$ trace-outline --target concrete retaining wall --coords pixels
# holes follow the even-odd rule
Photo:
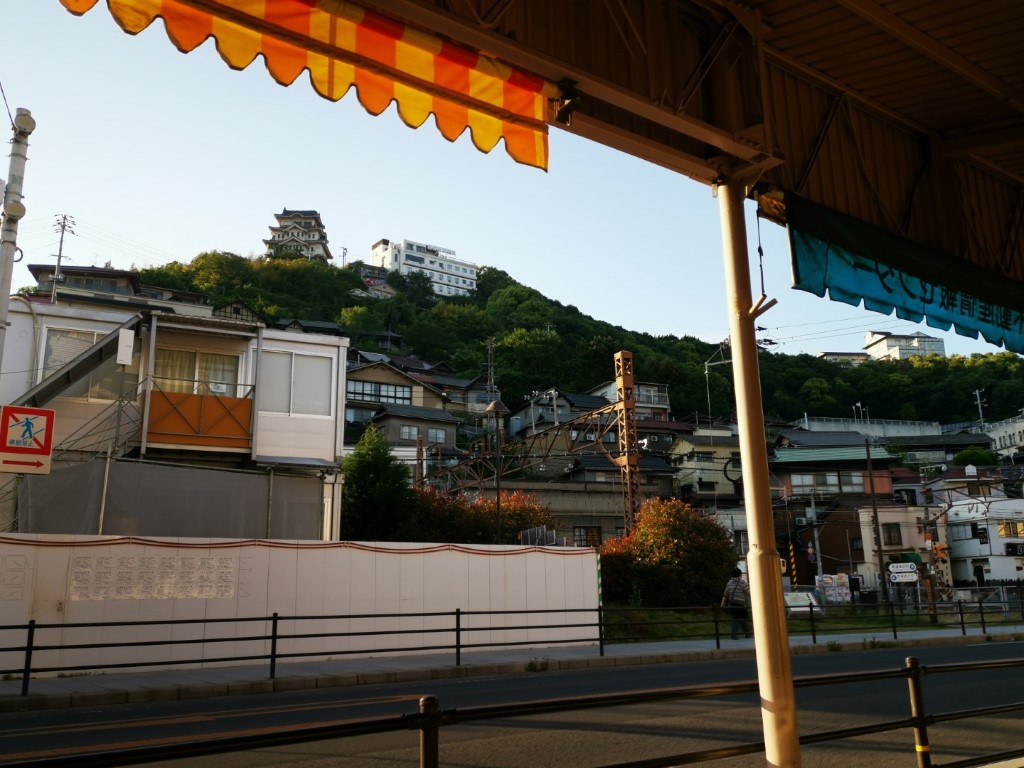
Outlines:
[[[353,637],[314,637],[279,641],[277,653],[311,652],[295,660],[321,659],[356,651],[382,655],[388,649],[454,645],[453,616],[414,616],[410,614],[470,612],[462,617],[462,643],[528,643],[539,647],[585,635],[582,629],[502,629],[512,625],[596,622],[598,598],[597,557],[594,549],[490,546],[387,544],[35,535],[0,536],[0,648],[25,644],[25,631],[2,628],[34,621],[61,627],[36,631],[35,646],[153,640],[154,646],[36,651],[32,668],[194,658],[205,658],[207,666],[226,656],[268,654],[270,642],[244,638],[269,634],[269,615],[279,613],[279,634],[416,630],[410,634],[370,634]],[[69,626],[77,623],[155,621],[175,619],[204,620],[193,624],[86,628]],[[473,611],[561,610],[591,608],[594,612],[527,617],[521,614],[475,616]],[[21,652],[0,652],[0,669],[18,669],[24,661]],[[166,645],[168,640],[217,639],[213,642]],[[315,622],[305,617],[344,616],[362,616]],[[255,618],[260,621],[219,623],[213,620]]]

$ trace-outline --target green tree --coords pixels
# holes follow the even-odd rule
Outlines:
[[[396,271],[390,271],[385,279],[386,284],[396,290],[400,296],[406,300],[413,306],[422,309],[427,309],[435,303],[437,296],[434,292],[431,280],[426,273],[416,271],[403,274]]]
[[[377,541],[399,540],[402,528],[410,514],[413,501],[409,469],[391,455],[384,435],[374,426],[370,424],[351,454],[344,460],[344,482],[342,496],[342,537],[346,539]]]
[[[561,340],[558,334],[539,329],[529,330],[516,328],[497,341],[497,380],[501,389],[503,398],[513,403],[518,402],[531,391],[551,386],[553,382],[558,382],[563,360]],[[609,379],[607,375],[595,383]]]
[[[513,285],[495,291],[487,301],[486,312],[500,328],[522,328],[531,329],[546,328],[551,322],[553,314],[551,303],[537,291],[520,285]]]
[[[339,314],[337,324],[343,328],[354,330],[375,330],[377,327],[376,319],[371,311],[371,309],[365,306],[344,307]]]
[[[236,300],[244,301],[271,318],[289,317],[311,320],[328,320],[337,317],[343,307],[356,303],[351,290],[364,286],[357,272],[338,269],[316,260],[296,259],[246,258],[229,252],[209,251],[198,255],[189,263],[175,263],[139,270],[140,279],[144,284],[193,291],[206,294],[211,304],[217,305]]]
[[[969,465],[982,466],[990,466],[997,465],[999,461],[997,456],[991,452],[977,446],[973,446],[955,454],[953,458],[953,464],[957,466],[965,466]]]
[[[607,555],[609,570],[603,572],[602,586],[610,600],[631,602],[651,606],[707,605],[716,602],[737,560],[729,532],[716,522],[715,518],[702,515],[687,504],[679,500],[651,499],[642,505],[632,532],[620,542],[610,543],[602,549],[602,569]]]
[[[143,284],[205,293],[213,305],[241,299],[271,319],[336,320],[351,332],[353,346],[377,345],[377,331],[390,331],[405,342],[401,354],[412,354],[434,363],[447,363],[465,378],[485,373],[488,337],[496,338],[495,373],[503,398],[510,406],[532,390],[558,386],[569,392],[583,392],[613,377],[612,355],[621,349],[633,352],[637,379],[667,385],[674,418],[693,419],[696,411],[714,418],[729,417],[735,407],[732,366],[713,366],[705,376],[705,361],[729,358],[729,352],[715,358],[717,346],[686,336],[657,337],[617,327],[585,315],[575,307],[547,299],[501,270],[482,266],[471,297],[435,297],[424,276],[389,275],[388,282],[400,291],[392,299],[373,299],[353,294],[354,288],[365,288],[356,268],[341,269],[305,259],[246,258],[223,251],[207,251],[186,262],[139,270]],[[763,351],[757,353],[765,416],[788,422],[804,415],[849,417],[856,402],[873,418],[902,418],[951,423],[978,420],[977,391],[984,391],[986,422],[1015,417],[1024,403],[1024,358],[1008,351],[989,355],[916,357],[894,361],[870,361],[852,368],[810,355],[788,355]]]
[[[410,302],[419,309],[429,309],[437,299],[431,280],[424,272],[410,272],[406,277],[405,285],[403,293]]]
[[[832,415],[838,404],[831,394],[831,388],[829,382],[824,377],[812,377],[805,381],[799,390],[799,396],[806,404],[808,410],[815,414]]]
[[[507,272],[493,267],[482,267],[477,273],[475,299],[481,306],[486,305],[491,296],[494,292],[512,285],[519,285]]]

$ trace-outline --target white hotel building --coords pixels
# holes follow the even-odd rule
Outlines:
[[[434,292],[441,296],[467,295],[476,288],[476,279],[479,268],[475,264],[456,258],[454,251],[436,246],[418,243],[407,240],[397,241],[382,239],[373,246],[370,257],[372,265],[399,272],[404,275],[414,272],[423,272],[430,278]]]

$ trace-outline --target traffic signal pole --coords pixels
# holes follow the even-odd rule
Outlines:
[[[946,552],[945,546],[937,540],[938,531],[937,525],[933,534],[930,527],[946,514],[949,510],[930,520],[928,507],[925,506],[923,521],[923,530],[930,543],[929,554],[929,568],[926,583],[926,590],[929,612],[929,621],[933,624],[938,624],[938,620],[936,600],[937,590],[937,571],[938,563]]]

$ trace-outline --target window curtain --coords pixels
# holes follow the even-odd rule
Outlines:
[[[194,377],[196,369],[196,353],[191,351],[157,348],[154,369],[154,378],[159,388],[165,392],[190,393],[194,392]]]
[[[238,356],[209,353],[200,353],[198,361],[198,377],[203,389],[203,394],[209,392],[232,397],[236,397],[236,387],[238,379],[239,360]]]

